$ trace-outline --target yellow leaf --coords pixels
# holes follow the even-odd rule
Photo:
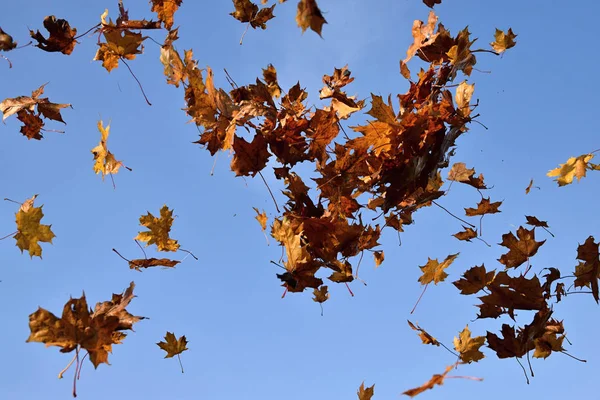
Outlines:
[[[573,179],[577,178],[578,183],[581,178],[586,176],[586,169],[595,170],[599,170],[600,166],[596,164],[588,163],[595,156],[592,154],[585,154],[577,157],[572,157],[567,160],[567,162],[552,170],[547,173],[547,176],[552,177],[558,177],[555,179],[560,187],[573,183]]]
[[[154,217],[149,211],[147,214],[140,217],[140,224],[149,228],[149,231],[140,232],[134,239],[139,240],[143,242],[147,242],[146,247],[153,244],[156,244],[158,251],[177,251],[180,246],[177,241],[169,237],[169,233],[174,219],[172,215],[174,210],[169,210],[165,204],[160,211],[160,218]]]
[[[33,207],[33,201],[37,195],[35,195],[24,203],[16,214],[17,233],[13,236],[17,241],[16,245],[22,251],[27,250],[31,258],[34,256],[42,257],[42,249],[38,242],[46,242],[51,243],[55,235],[51,230],[51,225],[39,224],[44,215],[42,211],[42,206],[38,207]]]
[[[107,140],[110,130],[110,123],[104,127],[102,121],[99,120],[97,126],[101,134],[101,139],[99,144],[91,150],[94,156],[95,162],[93,168],[96,174],[102,173],[102,180],[108,174],[116,174],[122,165],[122,161],[117,161],[112,153],[107,148]]]

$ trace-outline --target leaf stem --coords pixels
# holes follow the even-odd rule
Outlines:
[[[178,360],[181,368],[181,372],[184,373],[184,371],[181,360],[180,355],[181,354],[177,354]]]
[[[426,290],[429,285],[430,284],[426,284],[422,292],[414,306],[410,313],[411,314],[413,314],[417,307]]]
[[[433,201],[431,202],[445,211],[453,217],[462,222],[472,227],[472,228],[476,228],[476,226],[458,217],[451,212],[447,209],[439,204],[435,201]],[[481,231],[481,228],[480,229]]]
[[[123,63],[128,69],[131,74],[137,83],[143,95],[145,100],[149,106],[152,106],[146,95],[142,85],[138,78],[137,77],[133,72],[131,68],[122,56],[120,59]]]
[[[280,213],[280,211],[276,200],[269,186],[261,172],[259,171],[258,173],[263,181],[267,188],[269,193],[271,196],[276,208],[277,212]]]

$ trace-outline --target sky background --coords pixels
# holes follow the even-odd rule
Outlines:
[[[20,253],[12,237],[0,242],[1,400],[70,398],[73,368],[59,381],[56,375],[73,357],[38,343],[24,343],[29,334],[28,316],[40,306],[59,315],[69,296],[79,297],[84,290],[91,307],[136,282],[135,297],[127,310],[146,317],[114,352],[95,372],[87,360],[77,386],[80,399],[355,399],[360,382],[375,386],[375,400],[396,398],[405,390],[418,386],[456,360],[442,348],[423,345],[405,321],[411,318],[448,346],[467,321],[474,336],[497,331],[507,319],[475,321],[477,298],[460,295],[451,282],[475,264],[498,269],[503,247],[461,242],[450,235],[461,230],[461,224],[437,207],[420,210],[398,244],[395,232],[387,229],[381,241],[387,259],[376,271],[371,257],[364,258],[360,271],[367,284],[352,282],[353,298],[343,285],[330,285],[331,298],[324,305],[324,316],[309,291],[280,298],[283,290],[275,274],[282,271],[268,261],[279,259],[280,251],[272,238],[268,247],[251,207],[267,210],[271,224],[275,207],[260,179],[236,178],[229,168],[230,155],[219,153],[213,176],[209,176],[215,159],[194,142],[199,134],[184,112],[183,91],[166,84],[158,58],[160,47],[148,40],[143,54],[130,63],[153,105],[147,107],[136,83],[123,65],[109,74],[94,59],[97,38],[89,34],[69,57],[29,47],[8,53],[13,69],[0,59],[0,99],[29,94],[45,82],[50,101],[74,105],[61,113],[68,125],[47,121],[47,129],[64,129],[66,134],[47,132],[43,141],[26,140],[14,115],[0,126],[0,197],[23,201],[35,194],[56,236],[53,245],[43,244],[43,260]],[[463,161],[484,175],[493,201],[503,200],[502,213],[484,218],[484,239],[493,244],[525,222],[524,214],[547,220],[556,239],[538,230],[539,239],[549,239],[532,260],[533,270],[558,266],[566,275],[574,270],[577,245],[591,235],[600,238],[600,219],[595,208],[600,174],[592,173],[580,183],[560,188],[544,174],[569,158],[598,149],[597,94],[600,84],[586,69],[600,62],[597,50],[590,51],[600,8],[594,1],[445,1],[435,10],[452,34],[468,25],[479,46],[487,48],[495,29],[512,27],[519,43],[502,57],[479,53],[477,68],[469,79],[479,103],[480,122],[459,139],[455,162]],[[212,66],[217,87],[228,88],[224,67],[240,86],[250,83],[272,62],[284,91],[299,81],[309,92],[308,104],[317,105],[322,76],[347,63],[356,79],[346,90],[361,97],[403,93],[409,85],[399,74],[399,60],[405,58],[414,19],[426,20],[429,9],[419,1],[319,0],[326,19],[322,38],[308,30],[303,36],[294,21],[296,1],[278,5],[266,31],[248,31],[242,46],[238,45],[245,26],[227,14],[234,10],[231,1],[205,2],[186,0],[174,18],[180,34],[177,49],[193,49],[200,66]],[[515,359],[498,360],[489,348],[483,361],[462,367],[454,374],[482,377],[484,382],[454,379],[418,397],[422,399],[476,398],[575,398],[597,394],[599,309],[590,295],[574,295],[555,306],[555,318],[564,319],[572,355],[588,359],[585,365],[558,353],[545,360],[531,359],[536,375],[528,386]],[[98,22],[105,7],[115,19],[118,1],[32,0],[3,3],[0,26],[22,45],[29,41],[27,29],[41,29],[46,14],[67,19],[81,34]],[[199,257],[199,262],[189,257],[174,270],[133,271],[110,249],[115,248],[128,258],[144,257],[133,240],[140,228],[137,219],[148,211],[156,215],[164,203],[176,212],[171,236]],[[115,177],[116,186],[94,174],[91,150],[99,142],[98,119],[112,122],[108,148],[133,171],[121,170]],[[441,259],[460,251],[446,282],[430,287],[412,317],[409,313],[422,290],[417,280],[428,257]],[[155,345],[168,330],[188,337],[190,350],[182,354],[185,373]],[[474,189],[453,184],[452,191],[439,202],[458,215],[481,198]],[[1,235],[14,231],[15,203],[0,202]],[[153,18],[147,1],[125,1],[131,19]],[[268,172],[264,173],[281,204],[280,184]],[[524,192],[531,178],[540,189]],[[150,36],[162,43],[164,32],[151,32]],[[532,321],[528,313],[521,313],[521,325]],[[165,255],[148,248],[149,256]]]

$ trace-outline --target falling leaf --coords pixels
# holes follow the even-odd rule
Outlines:
[[[0,28],[0,51],[8,51],[12,50],[17,47],[17,43],[15,42],[14,41],[12,37]]]
[[[535,180],[531,179],[529,184],[525,190],[525,193],[528,194],[529,194],[530,191],[533,186],[534,181]]]
[[[441,346],[440,345],[439,341],[418,325],[413,324],[411,321],[407,320],[409,326],[414,330],[418,331],[423,344],[429,344],[437,346]]]
[[[51,225],[40,224],[40,222],[44,215],[42,211],[43,206],[37,207],[33,207],[33,202],[37,195],[23,203],[16,215],[17,232],[13,237],[16,241],[16,246],[22,251],[27,250],[32,259],[34,255],[42,258],[42,249],[38,242],[51,243],[55,235],[51,229]]]
[[[555,179],[560,187],[573,183],[573,179],[577,177],[577,181],[586,176],[586,170],[600,170],[600,164],[594,164],[589,162],[594,156],[594,154],[586,154],[569,158],[565,164],[560,164],[559,167],[548,172],[546,176],[553,177],[558,177]]]
[[[441,4],[441,1],[443,0],[423,0],[423,3],[428,6],[428,7],[433,8],[435,4]]]
[[[247,142],[244,138],[239,137],[235,134],[233,144],[234,156],[231,163],[231,168],[236,174],[236,176],[254,176],[265,167],[271,155],[267,148],[267,143],[263,135],[257,134],[251,142]]]
[[[150,11],[158,13],[158,19],[163,22],[164,28],[170,31],[174,22],[173,18],[174,14],[182,4],[182,0],[151,0],[152,7]]]
[[[299,0],[297,10],[296,21],[298,25],[302,30],[303,34],[309,27],[321,37],[322,25],[328,22],[324,18],[317,4],[316,0]]]
[[[490,44],[496,53],[501,53],[510,48],[515,47],[516,43],[515,39],[517,35],[514,34],[511,28],[509,28],[508,32],[505,32],[496,28],[495,35],[495,41]]]
[[[501,358],[521,357],[525,355],[528,351],[521,335],[516,336],[515,329],[507,324],[503,324],[501,329],[502,339],[495,334],[488,331],[486,339],[490,348],[496,352],[498,358],[503,359]]]
[[[476,362],[484,358],[484,354],[480,351],[480,347],[485,344],[486,337],[482,336],[472,337],[468,325],[459,333],[459,337],[454,337],[454,347],[460,356],[460,360],[464,363]]]
[[[375,266],[378,267],[381,265],[385,258],[384,251],[376,251],[372,253],[374,254]]]
[[[93,168],[96,174],[101,173],[103,181],[106,174],[116,174],[122,165],[122,161],[117,161],[112,153],[107,148],[107,140],[110,130],[110,123],[104,128],[101,120],[97,123],[97,127],[101,134],[101,139],[99,144],[91,150],[93,154],[95,162]]]
[[[261,212],[256,208],[254,206],[253,208],[257,214],[257,215],[255,218],[259,223],[261,227],[262,230],[265,231],[267,222],[268,219],[265,211]]]
[[[456,98],[457,110],[462,117],[467,117],[471,114],[470,101],[474,91],[474,84],[467,84],[465,80],[458,85],[456,89]]]
[[[470,227],[463,226],[464,231],[459,232],[453,235],[455,237],[459,240],[463,241],[468,241],[472,241],[470,240],[477,237],[477,231]]]
[[[166,342],[161,341],[156,344],[163,350],[167,352],[164,358],[170,358],[180,354],[184,351],[188,350],[187,345],[187,340],[184,334],[178,340],[174,334],[175,333],[167,332],[165,336]]]
[[[493,281],[495,274],[494,270],[487,272],[485,267],[483,264],[480,266],[476,266],[471,268],[465,272],[460,280],[453,282],[454,285],[460,290],[462,295],[468,295],[477,293]]]
[[[371,399],[374,394],[374,388],[375,384],[370,387],[365,388],[364,383],[365,382],[362,382],[357,393],[358,397],[359,400],[371,400]]]
[[[330,296],[328,292],[328,287],[327,285],[323,285],[318,288],[313,289],[313,301],[320,303],[322,303],[329,299]]]
[[[445,368],[444,374],[434,374],[430,380],[421,386],[416,388],[411,389],[401,393],[410,397],[414,397],[423,392],[427,390],[432,389],[437,385],[443,385],[446,375],[454,368],[453,364]]]
[[[146,247],[155,243],[158,251],[176,251],[180,248],[177,240],[172,239],[168,236],[174,219],[173,216],[173,210],[169,210],[165,204],[160,211],[160,218],[155,217],[149,212],[145,215],[141,216],[139,220],[141,225],[150,229],[147,231],[139,232],[135,239],[146,243]]]
[[[498,207],[503,203],[501,202],[495,202],[491,203],[490,198],[483,198],[478,204],[477,208],[465,208],[466,216],[473,216],[489,214],[497,213],[501,212]]]
[[[528,230],[521,226],[517,231],[517,237],[511,232],[502,235],[502,241],[500,245],[508,248],[509,252],[501,256],[501,257],[498,261],[507,268],[516,268],[528,260],[532,256],[536,254],[540,246],[544,245],[545,241],[537,242],[535,240],[535,229]]]
[[[423,274],[418,280],[423,286],[432,282],[437,285],[437,283],[444,281],[448,274],[444,270],[450,266],[454,260],[458,257],[459,253],[449,255],[443,262],[439,263],[437,259],[430,259],[429,257],[427,264],[419,267],[422,271]]]
[[[233,0],[235,11],[229,14],[242,23],[248,23],[255,29],[257,28],[266,29],[266,24],[270,19],[274,18],[273,12],[275,5],[269,7],[263,8],[259,10],[259,7],[250,0]]]
[[[101,61],[104,68],[109,72],[118,67],[119,60],[124,59],[131,60],[135,59],[137,54],[142,54],[143,50],[142,42],[145,40],[141,33],[137,33],[127,30],[110,30],[102,32],[107,43],[99,43],[99,47],[93,60]]]
[[[594,236],[589,236],[583,244],[578,246],[577,253],[577,259],[582,261],[576,267],[574,274],[576,278],[574,283],[575,287],[590,287],[594,298],[598,304],[600,299],[599,292],[600,266],[600,257],[599,244],[595,242]]]
[[[48,346],[56,346],[61,347],[61,352],[67,353],[79,348],[86,350],[92,363],[96,368],[102,363],[108,364],[108,354],[112,352],[112,345],[121,343],[126,336],[123,330],[132,330],[132,325],[145,318],[130,314],[126,308],[134,297],[133,292],[135,286],[133,281],[123,294],[113,294],[111,300],[96,304],[94,310],[88,308],[85,293],[81,298],[75,299],[71,298],[64,306],[61,319],[41,307],[29,317],[29,325],[31,333],[26,342],[39,342],[44,343]]]
[[[52,15],[44,18],[43,25],[50,34],[50,35],[47,39],[43,37],[39,30],[36,32],[30,30],[30,36],[37,41],[36,47],[37,47],[47,52],[60,52],[66,55],[70,55],[75,47],[76,39],[77,29],[70,27],[69,22],[63,19],[57,19]]]
[[[160,266],[164,267],[171,268],[180,263],[180,261],[163,258],[159,259],[155,258],[146,258],[144,259],[134,259],[129,261],[129,265],[130,269],[134,269],[139,271],[143,268],[147,268]]]

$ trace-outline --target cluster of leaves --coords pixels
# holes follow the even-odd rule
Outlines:
[[[286,251],[280,262],[285,272],[277,275],[287,293],[313,289],[313,300],[321,305],[331,297],[323,279],[347,285],[358,277],[358,267],[365,251],[372,251],[376,267],[386,259],[383,250],[377,248],[384,227],[403,232],[417,210],[433,205],[448,193],[453,182],[469,185],[479,192],[488,189],[481,174],[459,162],[450,166],[457,138],[467,131],[477,105],[471,103],[475,87],[458,76],[470,77],[480,52],[499,54],[516,45],[514,32],[497,29],[490,49],[475,49],[467,27],[453,36],[431,10],[427,22],[416,20],[412,28],[413,41],[400,65],[400,74],[411,82],[407,93],[397,94],[397,101],[372,94],[366,124],[349,127],[354,131],[349,136],[341,124],[366,107],[366,100],[347,95],[345,87],[355,80],[347,66],[335,68],[332,74],[324,76],[319,98],[327,103],[321,107],[307,107],[308,93],[298,83],[285,91],[279,86],[276,69],[270,63],[256,82],[227,91],[215,87],[212,68],[200,69],[191,49],[181,53],[175,48],[179,29],[174,27],[174,14],[182,4],[182,0],[151,0],[151,11],[157,14],[159,20],[131,19],[120,0],[118,17],[113,23],[106,10],[93,30],[104,37],[93,57],[109,72],[134,59],[144,51],[142,30],[168,30],[159,55],[168,84],[184,88],[185,112],[202,131],[197,142],[214,155],[221,150],[232,153],[231,168],[237,176],[261,177],[267,165],[275,164],[273,173],[282,183],[287,202],[270,224],[270,234]],[[485,343],[500,358],[546,357],[555,352],[565,352],[563,345],[566,336],[563,322],[553,318],[552,299],[558,304],[568,293],[564,279],[572,278],[574,288],[587,288],[599,303],[600,256],[599,245],[591,235],[577,250],[578,263],[572,276],[563,276],[558,268],[547,268],[548,273],[541,277],[531,272],[530,260],[546,241],[536,241],[535,228],[548,231],[548,223],[527,215],[530,230],[522,226],[503,235],[500,245],[509,250],[498,259],[503,271],[474,265],[452,284],[464,295],[479,295],[477,319],[508,317],[516,322],[516,311],[531,311],[532,321],[522,326],[502,324],[500,335],[472,336],[468,324],[454,340],[454,352],[418,325],[409,322],[410,327],[418,332],[423,344],[447,347],[459,360],[423,385],[403,393],[412,397],[443,383],[449,372],[459,364],[477,362],[485,357],[481,349]],[[43,308],[30,315],[30,341],[61,347],[61,352],[76,352],[77,366],[80,370],[79,350],[85,349],[95,367],[108,361],[108,353],[142,317],[135,317],[125,310],[133,296],[134,283],[122,294],[89,310],[84,296],[66,302],[61,319]],[[64,122],[59,110],[71,106],[42,99],[44,84],[31,95],[5,99],[0,105],[4,120],[14,113],[23,124],[21,131],[28,139],[42,139],[43,118]],[[17,231],[14,235],[19,250],[41,257],[40,242],[51,242],[55,236],[50,225],[41,225],[42,207],[34,207],[35,196],[23,203],[16,215]],[[158,218],[149,212],[138,220],[148,230],[140,232],[134,239],[163,252],[185,251],[170,235],[174,212],[164,205]],[[48,15],[42,22],[49,35],[30,31],[38,49],[71,55],[80,37],[68,21]],[[250,0],[233,0],[233,17],[255,29],[266,29],[267,22],[274,17],[274,7],[261,0],[262,9]],[[547,174],[563,186],[585,177],[587,170],[600,170],[600,165],[591,163],[594,152],[572,158]],[[500,212],[501,203],[482,196],[476,207],[465,208],[465,217],[480,217],[479,228],[464,220],[464,230],[453,235],[459,240],[481,239],[483,216]],[[93,150],[95,174],[114,175],[123,165],[106,147],[110,126],[98,121],[101,141]],[[298,0],[296,22],[303,32],[309,28],[320,35],[325,20],[315,0]],[[458,258],[458,253],[448,255],[442,262],[429,258],[419,279],[425,290],[432,281],[436,285],[449,277],[445,270]],[[164,342],[156,343],[171,358],[187,349],[187,338],[167,331]],[[135,271],[157,266],[172,268],[181,261],[161,258],[125,259]],[[311,188],[294,168],[303,163],[315,166],[315,188]],[[0,29],[0,51],[10,51],[17,47],[12,37]],[[428,65],[413,76],[407,65],[415,56]],[[371,400],[375,388],[362,385],[357,393],[360,400]],[[254,208],[263,232],[267,232],[267,213]],[[376,213],[381,223],[363,222],[365,212]],[[443,189],[442,171],[448,168],[449,187]],[[422,0],[430,8],[442,0]]]

